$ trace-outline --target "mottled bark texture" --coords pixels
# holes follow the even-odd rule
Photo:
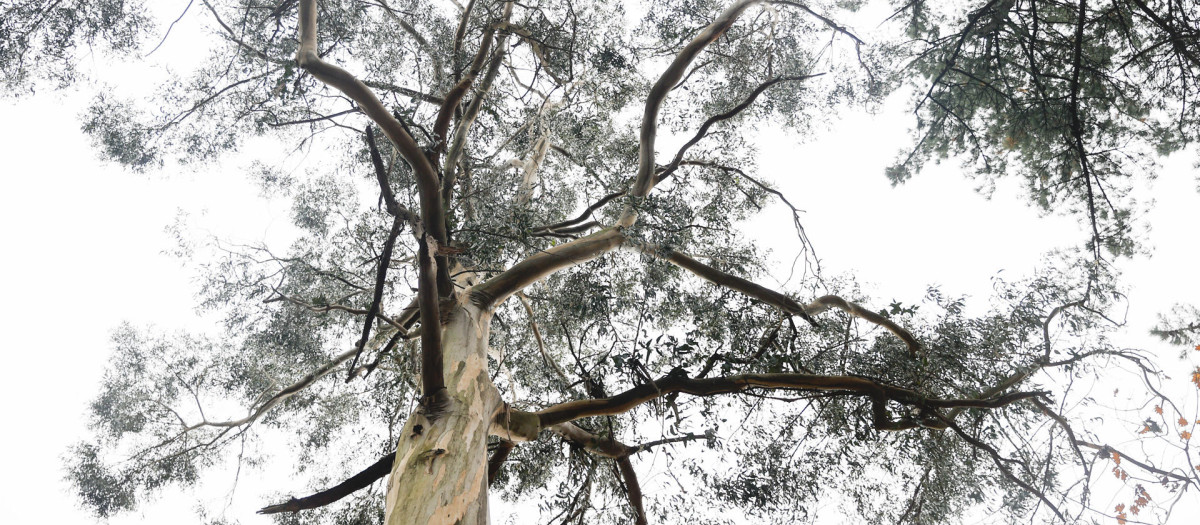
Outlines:
[[[471,305],[461,305],[451,311],[443,332],[444,361],[450,365],[445,374],[447,405],[436,413],[427,413],[423,406],[411,415],[400,437],[387,491],[385,523],[392,525],[431,524],[484,525],[488,523],[487,493],[488,475],[487,439],[494,414],[501,405],[499,394],[488,376],[486,355],[490,314]]]

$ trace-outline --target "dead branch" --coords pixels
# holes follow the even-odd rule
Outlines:
[[[361,336],[355,345],[356,353],[349,367],[352,373],[355,368],[360,356],[370,336],[371,329],[380,310],[385,286],[387,273],[396,240],[403,226],[404,222],[400,215],[396,215],[379,259],[375,285],[372,301],[366,313]],[[354,378],[353,374],[347,376],[347,383]]]

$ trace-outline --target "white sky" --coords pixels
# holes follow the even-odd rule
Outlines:
[[[62,478],[62,453],[85,433],[85,414],[110,350],[108,340],[111,330],[124,321],[167,329],[212,330],[211,322],[194,314],[192,277],[179,261],[161,253],[174,247],[164,230],[182,209],[219,236],[255,241],[277,236],[288,228],[287,204],[264,202],[236,168],[214,169],[195,173],[135,175],[101,162],[79,130],[78,115],[87,99],[76,95],[41,95],[0,106],[0,147],[5,175],[0,180],[0,269],[8,299],[0,305],[10,378],[0,384],[6,430],[0,434],[0,493],[6,496],[5,524],[90,523],[95,519],[79,509]],[[797,206],[807,211],[804,222],[828,273],[853,272],[879,302],[919,302],[928,284],[941,283],[947,293],[967,293],[983,299],[991,289],[990,277],[1002,269],[1010,278],[1028,274],[1046,250],[1079,243],[1083,237],[1070,219],[1040,217],[1017,199],[1014,185],[1002,185],[990,202],[975,193],[953,164],[932,169],[902,187],[892,188],[881,173],[905,140],[906,120],[857,114],[848,116],[819,139],[799,147],[787,138],[768,137],[773,147],[763,147],[760,175],[777,182]],[[1144,335],[1157,314],[1178,302],[1200,303],[1200,279],[1195,278],[1200,252],[1195,231],[1200,224],[1200,202],[1192,159],[1180,156],[1168,160],[1150,195],[1158,202],[1147,218],[1154,257],[1123,263],[1130,288],[1129,345],[1163,348]],[[190,500],[169,498],[113,523],[191,523]],[[251,473],[243,476],[234,504],[225,515],[246,524],[270,523],[252,512],[266,502],[253,496],[259,490],[272,490]],[[792,229],[784,209],[775,206],[761,223],[766,236],[778,231],[781,253],[791,247]],[[1177,349],[1166,349],[1159,363],[1185,383],[1191,366],[1177,361]]]

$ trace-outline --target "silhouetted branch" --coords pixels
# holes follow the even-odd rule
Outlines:
[[[631,463],[629,456],[622,456],[616,460],[628,497],[635,519],[635,525],[647,525],[647,520],[643,503],[643,497],[640,488],[640,484]]]
[[[335,502],[359,490],[366,488],[376,481],[386,476],[390,473],[395,457],[394,451],[381,458],[371,466],[350,478],[326,490],[301,498],[291,498],[286,502],[265,507],[256,512],[260,514],[272,514],[284,512],[294,512],[322,507]]]

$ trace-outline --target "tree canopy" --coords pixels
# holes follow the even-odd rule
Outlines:
[[[296,238],[289,246],[241,245],[180,235],[182,254],[199,262],[201,307],[223,319],[222,337],[171,335],[124,326],[115,331],[113,361],[90,411],[94,433],[69,452],[66,467],[82,501],[101,518],[127,511],[166,487],[191,487],[226,462],[294,469],[300,476],[261,511],[287,523],[486,523],[488,492],[533,509],[551,523],[649,523],[864,520],[871,523],[957,523],[994,513],[994,520],[1164,522],[1177,501],[1196,500],[1200,466],[1189,439],[1200,418],[1194,400],[1179,399],[1153,355],[1112,341],[1126,303],[1117,262],[1144,253],[1134,183],[1155,177],[1159,158],[1193,146],[1200,128],[1200,5],[1182,0],[888,2],[767,0],[535,1],[448,0],[202,0],[179,5],[180,17],[200,17],[209,31],[203,63],[174,65],[180,72],[140,101],[99,89],[81,124],[105,158],[144,172],[217,162],[253,143],[322,157],[302,172],[260,162],[250,174],[266,193],[291,199]],[[1034,275],[998,280],[986,309],[932,288],[920,302],[885,304],[864,294],[852,276],[822,273],[798,211],[756,163],[755,126],[772,126],[810,137],[843,111],[878,107],[889,96],[910,96],[914,137],[881,172],[901,185],[930,162],[954,161],[986,188],[1003,176],[1019,178],[1030,201],[1046,212],[1076,217],[1089,233],[1052,255]],[[4,1],[0,21],[0,77],[9,95],[85,83],[82,57],[95,51],[133,60],[152,54],[174,25],[137,0]],[[765,250],[745,224],[772,201],[790,207],[792,220],[774,235],[797,235],[803,247],[801,278],[784,290],[763,284]],[[1154,334],[1193,353],[1200,348],[1200,311],[1180,304],[1166,313]],[[677,492],[642,495],[638,454],[661,450]],[[1127,403],[1090,392],[1113,376],[1139,394]]]

